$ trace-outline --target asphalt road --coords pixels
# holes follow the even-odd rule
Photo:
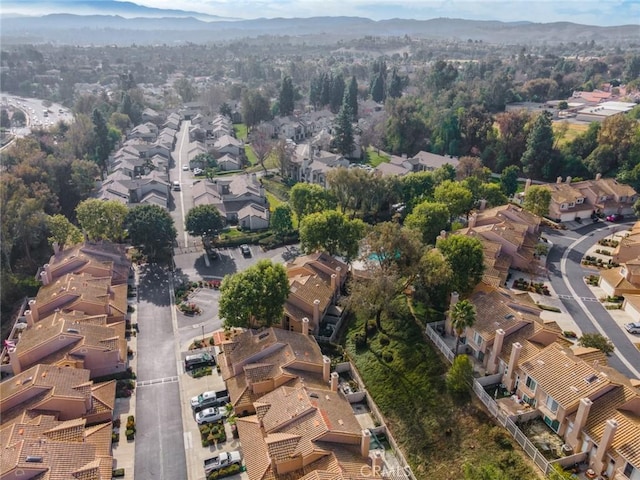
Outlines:
[[[135,479],[179,479],[185,477],[186,465],[179,385],[177,376],[180,368],[176,354],[176,342],[174,333],[173,310],[170,306],[170,272],[154,265],[141,268],[138,289],[138,322],[139,330],[138,339],[137,376],[138,382],[153,381],[155,383],[140,385],[136,391],[136,415],[137,433],[135,443]]]
[[[44,118],[44,111],[47,107],[43,106],[43,101],[39,99],[19,97],[1,92],[2,103],[5,104],[4,100],[6,97],[6,105],[23,111],[27,117],[27,126],[20,128],[12,129],[12,133],[19,137],[28,135],[32,132],[30,127],[39,127],[46,128],[54,125],[61,120],[68,123],[73,122],[73,115],[67,108],[59,104],[53,104],[47,109],[51,112]]]
[[[597,299],[593,299],[593,294],[582,278],[586,275],[591,274],[594,270],[582,268],[581,260],[588,249],[601,239],[612,234],[613,229],[620,230],[621,224],[589,224],[573,232],[548,231],[543,234],[555,245],[548,254],[547,263],[551,284],[572,317],[583,333],[600,333],[608,337],[615,344],[615,351],[609,358],[609,364],[621,372],[631,377],[640,378],[640,352],[634,345]]]

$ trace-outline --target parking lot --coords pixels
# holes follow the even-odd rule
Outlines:
[[[204,460],[218,455],[222,452],[242,451],[239,440],[233,438],[231,426],[226,419],[224,424],[227,440],[207,447],[203,447],[200,432],[195,418],[195,414],[190,405],[191,398],[209,390],[217,391],[226,389],[225,383],[214,367],[212,375],[197,378],[193,378],[192,373],[181,373],[180,383],[184,433],[184,443],[187,457],[188,479],[205,479]],[[228,478],[240,479],[248,479],[247,472]]]

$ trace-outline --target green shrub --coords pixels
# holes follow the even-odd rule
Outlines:
[[[576,332],[572,331],[563,331],[563,336],[565,336],[567,338],[577,338],[577,336]]]
[[[377,330],[377,326],[375,321],[369,321],[367,324],[367,331],[369,335],[369,336],[373,336],[376,332]]]
[[[501,449],[506,450],[513,450],[513,444],[509,435],[501,428],[495,428],[493,431],[493,438],[496,443]]]
[[[390,340],[389,339],[386,335],[382,335],[379,340],[381,345],[384,346],[386,346],[390,344]]]
[[[114,433],[116,432],[112,433],[112,443],[118,443],[119,441],[119,433]]]
[[[132,429],[127,429],[125,433],[127,440],[134,440],[135,435],[135,431]]]
[[[393,353],[389,351],[384,351],[382,355],[383,360],[387,363],[391,363],[393,360]]]
[[[208,366],[193,371],[192,376],[194,378],[200,378],[205,376],[212,375],[212,367]]]
[[[241,471],[241,467],[238,465],[231,465],[231,466],[223,468],[219,470],[211,472],[208,476],[206,480],[214,480],[222,478],[236,474]]]
[[[367,341],[364,334],[360,332],[354,335],[354,341],[356,348],[360,349],[361,348],[365,348],[367,345]]]
[[[537,304],[540,309],[544,310],[559,313],[561,312],[561,309],[558,308],[553,306],[550,306],[542,304]]]

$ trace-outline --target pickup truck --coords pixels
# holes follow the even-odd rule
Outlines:
[[[220,391],[206,391],[197,396],[191,398],[191,406],[194,411],[197,412],[209,407],[220,407],[225,405],[230,402],[229,392],[225,389]]]
[[[217,456],[204,460],[204,466],[205,474],[207,475],[212,472],[234,464],[241,465],[242,460],[241,455],[239,451],[233,451],[231,452],[224,452]]]

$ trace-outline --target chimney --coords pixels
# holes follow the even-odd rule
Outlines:
[[[507,376],[506,380],[502,382],[506,385],[506,386],[509,391],[513,390],[515,388],[516,370],[519,363],[519,359],[521,352],[522,346],[518,341],[512,345],[511,355],[509,360]]]
[[[479,202],[479,210],[481,211],[485,210],[487,202],[487,200],[485,199],[480,199]]]
[[[496,373],[498,369],[499,359],[499,355],[502,349],[505,335],[505,331],[502,329],[497,329],[496,332],[491,354],[487,367],[488,373],[492,374]]]
[[[380,451],[375,451],[372,455],[372,472],[374,476],[382,476],[383,466],[383,459],[382,455]]]
[[[304,317],[301,322],[301,333],[304,335],[308,335],[309,333],[309,319],[306,317]]]
[[[331,362],[330,358],[325,355],[324,354],[322,358],[323,366],[322,364],[323,370],[323,380],[326,384],[330,382],[330,374]]]
[[[330,374],[330,385],[331,391],[336,392],[337,392],[339,381],[339,374],[335,371]]]
[[[54,255],[55,255],[59,254],[61,250],[60,246],[58,242],[53,242],[52,245],[54,251]]]
[[[477,218],[477,213],[473,213],[469,218],[468,224],[468,228],[473,228],[476,226]]]
[[[595,177],[596,182],[597,181],[601,180],[602,176],[601,173],[597,173]]]
[[[337,289],[337,276],[335,273],[331,275],[331,289],[334,295]]]
[[[606,456],[606,451],[610,448],[616,432],[618,425],[615,419],[606,420],[605,429],[596,451],[593,461],[593,468],[597,474],[602,474],[607,465]]]
[[[562,182],[562,177],[560,176],[558,176],[556,182],[557,184],[561,184]]]
[[[337,284],[339,288],[341,288],[342,282],[342,269],[339,265],[335,270],[337,277]]]
[[[8,349],[7,348],[10,361],[10,364],[14,375],[18,375],[22,371],[20,361],[18,355],[17,349],[14,347]]]
[[[361,454],[363,458],[367,458],[369,455],[370,442],[371,438],[371,433],[368,429],[364,429],[363,431],[362,429],[361,448]]]
[[[525,182],[524,192],[526,195],[527,190],[528,190],[532,183],[532,181],[529,177]]]
[[[580,442],[582,431],[584,428],[593,402],[588,398],[582,398],[580,401],[574,422],[573,428],[566,438],[566,442],[571,446],[574,452],[577,452],[581,442]]]
[[[454,306],[458,303],[459,299],[459,294],[456,290],[451,293],[449,311],[451,312],[452,311]],[[448,333],[448,334],[452,335],[454,334],[453,327],[451,323],[451,316],[449,313],[446,317],[446,320],[445,329]]]
[[[319,326],[320,322],[320,310],[319,305],[320,307],[320,300],[316,298],[313,302],[313,315],[314,329]]]
[[[569,184],[571,183],[572,179],[572,177],[571,176],[567,176],[566,179],[566,183]]]
[[[50,283],[47,273],[44,269],[43,271],[40,272],[40,278],[42,285],[46,286],[47,285]]]
[[[36,302],[36,300],[34,299],[28,301],[28,306],[32,320],[32,324],[40,320],[39,317]],[[27,323],[29,323],[29,318],[27,318]],[[25,311],[25,315],[26,317],[26,313]]]

